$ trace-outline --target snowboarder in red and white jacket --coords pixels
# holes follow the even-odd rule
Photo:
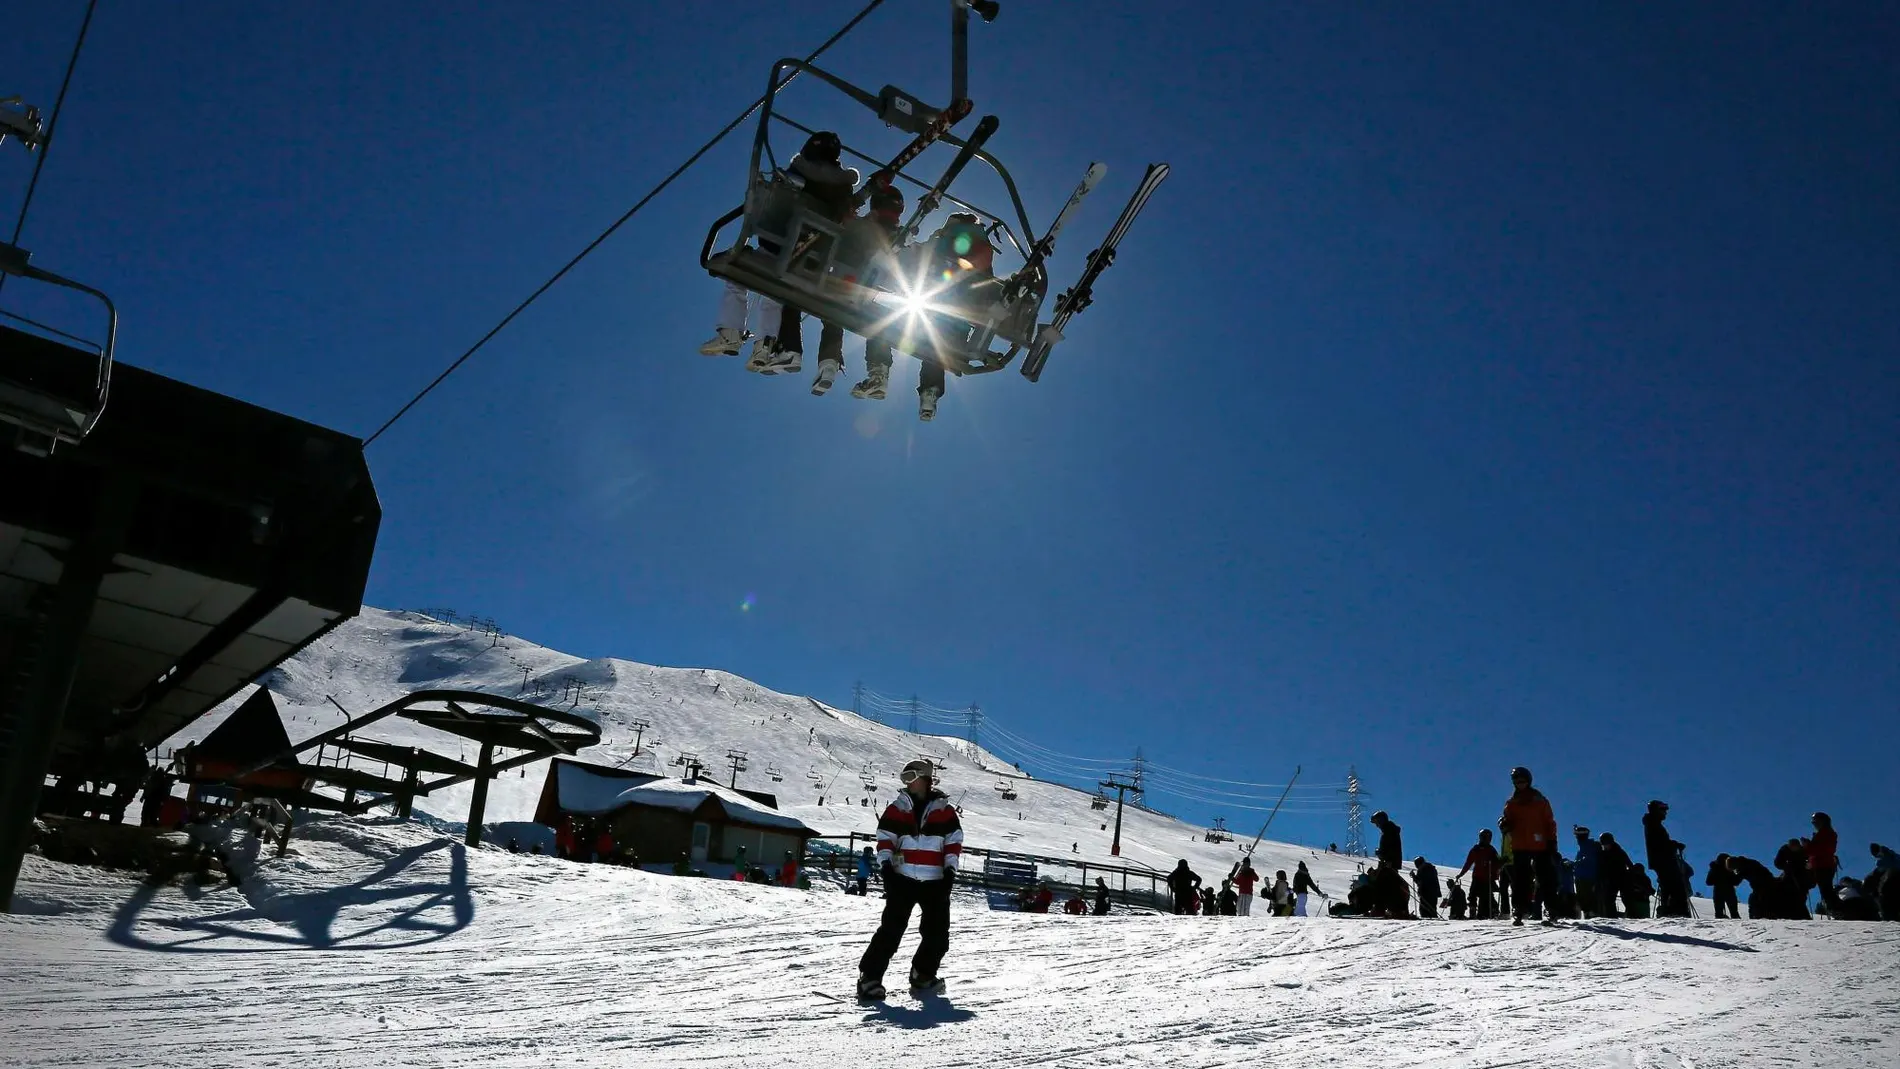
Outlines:
[[[904,785],[879,819],[877,853],[887,897],[880,924],[859,965],[858,997],[878,1000],[884,996],[883,975],[903,936],[913,907],[920,908],[919,943],[910,971],[910,987],[914,990],[935,989],[938,969],[948,947],[950,897],[962,852],[963,833],[957,811],[945,795],[935,789],[935,766],[925,759],[907,763],[900,775]]]

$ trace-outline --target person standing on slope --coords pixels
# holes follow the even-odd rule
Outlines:
[[[1685,917],[1689,915],[1688,890],[1681,877],[1677,851],[1664,824],[1670,807],[1660,800],[1651,800],[1642,821],[1644,828],[1644,843],[1647,865],[1656,873],[1658,897],[1657,917]]]
[[[1375,877],[1375,909],[1385,916],[1395,918],[1406,918],[1409,912],[1407,908],[1408,896],[1401,871],[1404,863],[1401,829],[1384,810],[1373,813],[1370,822],[1380,830],[1380,839],[1376,851],[1378,865]]]
[[[1198,890],[1202,882],[1200,876],[1189,869],[1187,859],[1180,859],[1176,867],[1167,878],[1167,883],[1173,896],[1174,915],[1187,915],[1193,912],[1199,901]]]
[[[1835,877],[1839,867],[1838,854],[1838,836],[1832,826],[1831,817],[1826,812],[1815,812],[1810,820],[1815,831],[1807,846],[1807,863],[1810,877],[1815,883],[1827,912],[1832,915],[1838,907],[1838,899],[1835,888]]]
[[[1717,855],[1708,868],[1705,879],[1711,889],[1714,902],[1715,919],[1741,919],[1736,887],[1738,880],[1729,867],[1730,855],[1724,853]]]
[[[1478,834],[1478,842],[1469,850],[1463,867],[1458,874],[1459,879],[1470,873],[1472,880],[1471,898],[1472,906],[1471,917],[1478,920],[1491,919],[1495,914],[1495,882],[1499,867],[1499,855],[1492,843],[1492,832],[1488,829],[1481,829]]]
[[[856,867],[855,886],[847,891],[862,897],[868,896],[868,883],[874,870],[875,860],[873,847],[866,845],[856,860]]]
[[[1294,895],[1284,870],[1277,870],[1274,882],[1269,891],[1271,902],[1271,915],[1278,917],[1292,916]]]
[[[1110,892],[1104,878],[1097,877],[1094,895],[1093,916],[1107,916],[1110,911]]]
[[[1599,909],[1602,916],[1609,918],[1618,918],[1617,896],[1626,887],[1628,870],[1634,866],[1627,853],[1616,841],[1612,833],[1605,831],[1598,836],[1599,860],[1598,875]]]
[[[1299,917],[1307,917],[1307,898],[1309,894],[1316,894],[1324,898],[1324,892],[1319,889],[1310,874],[1304,861],[1299,861],[1291,884],[1295,895],[1294,916]]]
[[[1233,883],[1237,893],[1237,916],[1250,916],[1254,895],[1254,889],[1260,875],[1252,868],[1250,856],[1237,863],[1229,878]]]
[[[1578,844],[1573,868],[1576,896],[1583,918],[1595,917],[1599,911],[1599,892],[1597,886],[1601,848],[1592,838],[1588,828],[1580,824],[1572,828]]]
[[[1417,892],[1419,902],[1418,915],[1422,918],[1437,919],[1437,906],[1441,893],[1441,888],[1439,875],[1435,867],[1421,855],[1414,859],[1413,881]]]
[[[1536,916],[1541,913],[1546,921],[1556,920],[1559,883],[1556,867],[1556,825],[1551,807],[1546,797],[1532,786],[1531,771],[1520,765],[1510,772],[1513,794],[1504,807],[1500,823],[1509,842],[1513,857],[1513,896],[1516,902],[1513,925],[1520,926],[1526,913]],[[1531,890],[1535,876],[1535,894]]]
[[[883,975],[905,932],[913,907],[920,908],[919,941],[908,977],[911,990],[930,990],[939,986],[938,969],[948,948],[950,899],[960,859],[964,837],[957,812],[945,795],[934,789],[935,768],[928,760],[909,761],[900,774],[903,786],[879,818],[877,855],[887,896],[880,924],[859,964],[858,997],[872,1000],[884,998]]]
[[[1223,916],[1238,916],[1238,894],[1234,889],[1232,879],[1223,879],[1221,889],[1216,898],[1219,914]]]
[[[1467,918],[1467,901],[1465,893],[1458,880],[1454,878],[1449,881],[1448,902],[1449,919],[1458,920],[1463,920]]]

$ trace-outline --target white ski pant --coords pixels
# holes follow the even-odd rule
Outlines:
[[[749,328],[749,321],[755,321],[760,325],[756,333],[762,336],[776,336],[779,331],[782,310],[778,302],[752,293],[730,281],[725,281],[718,309],[717,327],[735,329],[743,335]],[[756,317],[752,312],[756,304]]]
[[[1239,894],[1237,901],[1237,916],[1250,916],[1251,907],[1254,897],[1252,894]]]
[[[1307,900],[1308,896],[1306,892],[1298,892],[1295,897],[1294,916],[1299,917],[1308,917]]]

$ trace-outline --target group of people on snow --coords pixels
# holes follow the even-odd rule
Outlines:
[[[1262,877],[1252,866],[1250,854],[1234,865],[1217,890],[1191,869],[1186,859],[1180,859],[1167,878],[1174,915],[1252,916],[1253,905]],[[1304,863],[1300,861],[1290,881],[1286,870],[1276,870],[1275,879],[1263,889],[1270,903],[1269,916],[1306,917],[1308,894],[1323,896]]]
[[[1421,856],[1413,858],[1408,888],[1400,826],[1381,810],[1370,819],[1380,832],[1375,868],[1356,877],[1346,902],[1333,906],[1335,915],[1436,918],[1441,899],[1451,919],[1532,918],[1550,923],[1560,918],[1689,917],[1695,870],[1685,856],[1685,846],[1667,831],[1668,803],[1652,799],[1643,816],[1643,862],[1635,861],[1612,834],[1574,825],[1575,855],[1564,856],[1551,803],[1533,784],[1530,770],[1521,766],[1511,770],[1512,790],[1497,824],[1502,839],[1494,844],[1492,829],[1481,829],[1458,874],[1442,887],[1439,871]],[[1717,918],[1740,918],[1737,886],[1747,883],[1751,919],[1808,919],[1810,894],[1819,890],[1822,910],[1839,919],[1900,919],[1900,878],[1888,878],[1900,868],[1900,858],[1881,844],[1870,845],[1875,867],[1865,880],[1839,876],[1838,837],[1826,812],[1812,815],[1813,835],[1790,839],[1777,850],[1772,868],[1748,857],[1718,854],[1704,876],[1711,890]]]
[[[906,201],[888,173],[874,172],[860,187],[858,170],[841,165],[842,141],[830,130],[813,133],[785,170],[796,191],[784,192],[829,221],[843,225],[835,260],[849,284],[875,271],[888,278],[905,280],[937,307],[968,305],[996,287],[993,265],[995,249],[975,214],[957,212],[928,240],[907,248],[899,247]],[[715,333],[699,350],[707,356],[737,356],[748,340],[753,341],[745,370],[765,375],[795,374],[803,370],[803,312],[728,281],[721,299]],[[945,369],[929,337],[954,345],[968,340],[970,325],[953,314],[913,308],[894,312],[914,329],[921,366],[917,388],[920,420],[932,420],[945,387]],[[886,398],[893,361],[893,346],[882,337],[865,338],[866,377],[850,390],[853,397],[872,401]],[[815,396],[828,392],[844,367],[844,330],[826,321],[820,331],[817,371],[810,388]],[[763,233],[757,239],[761,251],[778,256],[783,247]],[[783,210],[774,214],[791,215],[789,202],[780,202]],[[794,256],[812,255],[814,249],[794,250]],[[775,230],[781,219],[765,220]]]

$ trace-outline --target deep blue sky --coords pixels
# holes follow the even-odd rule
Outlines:
[[[1818,807],[1834,812],[1855,869],[1870,838],[1895,838],[1900,650],[1900,18],[1890,4],[1587,5],[1553,13],[1477,4],[1259,5],[1005,0],[1002,20],[976,30],[971,90],[1041,222],[1093,158],[1112,170],[1056,262],[1066,279],[1147,160],[1176,169],[1037,386],[1013,373],[954,382],[937,423],[918,426],[908,387],[877,407],[696,356],[717,292],[694,260],[705,226],[742,192],[744,140],[725,144],[371,450],[386,517],[368,599],[383,606],[451,605],[573,653],[724,668],[846,705],[853,681],[950,705],[975,700],[1016,731],[1067,753],[1149,756],[1214,777],[1338,782],[1351,762],[1419,847],[1451,859],[1498,812],[1512,763],[1534,766],[1560,817],[1636,836],[1643,801],[1665,796],[1698,863],[1717,850],[1769,853]],[[122,307],[124,360],[363,435],[760,90],[772,58],[806,52],[858,7],[856,0],[787,4],[107,3],[100,10],[25,237],[42,262],[109,289]],[[861,84],[946,93],[941,0],[892,0],[826,61]],[[0,44],[0,88],[50,104],[83,4],[23,0]],[[28,168],[14,145],[0,161],[0,209],[10,223]],[[1296,813],[1281,831],[1310,842],[1344,838],[1339,817]],[[837,99],[808,89],[798,113],[819,125],[845,121]]]

